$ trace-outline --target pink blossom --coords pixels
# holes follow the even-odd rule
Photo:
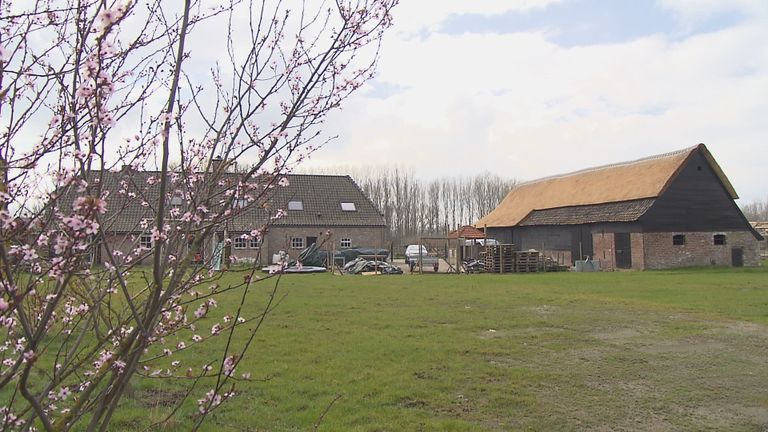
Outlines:
[[[234,374],[235,368],[236,360],[235,356],[229,356],[224,360],[223,365],[223,371],[225,376],[231,376]]]
[[[113,9],[105,9],[100,12],[97,17],[100,25],[104,28],[116,23],[121,18],[123,13],[120,7]]]
[[[1,44],[0,47],[0,62],[4,62],[8,60],[8,53],[6,49]]]
[[[77,88],[76,93],[76,97],[83,100],[87,99],[91,97],[93,93],[93,89],[90,83],[83,83]]]
[[[211,334],[214,335],[218,335],[221,331],[222,328],[220,324],[216,323],[218,324],[214,324],[211,329]]]
[[[275,215],[270,218],[274,220],[282,218],[287,214],[285,210],[283,209],[278,209],[275,214]]]
[[[0,312],[4,312],[4,311],[8,310],[9,306],[10,306],[9,304],[4,298],[0,297]]]
[[[195,342],[200,342],[204,339],[201,336],[196,334],[192,336],[192,340]]]
[[[28,245],[23,245],[22,250],[24,255],[22,259],[25,261],[32,261],[38,258],[38,256],[35,250],[33,249]]]
[[[62,387],[59,392],[58,394],[58,398],[62,400],[65,400],[70,394],[71,393],[68,387]]]

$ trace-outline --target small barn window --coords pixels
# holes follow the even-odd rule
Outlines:
[[[250,248],[255,249],[261,248],[260,247],[260,240],[258,237],[254,236],[255,237],[251,237],[250,242]]]
[[[289,201],[288,206],[288,210],[301,211],[303,210],[303,202],[299,200],[295,200],[293,201]]]
[[[349,248],[352,246],[352,242],[350,238],[342,238],[340,241],[340,247],[343,248]]]
[[[722,234],[717,234],[713,236],[713,244],[716,245],[725,245],[726,243],[726,235]]]
[[[291,240],[291,248],[294,249],[303,249],[304,247],[304,238],[302,237],[292,237]]]
[[[345,211],[352,212],[356,211],[356,206],[354,202],[341,202],[341,207],[342,211]]]
[[[684,245],[685,243],[685,235],[681,234],[675,234],[677,235],[673,235],[673,245]]]

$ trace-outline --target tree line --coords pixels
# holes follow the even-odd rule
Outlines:
[[[494,209],[517,183],[515,179],[507,179],[487,172],[468,177],[446,177],[434,179],[425,179],[417,177],[412,170],[396,166],[374,167],[350,167],[346,166],[307,170],[303,172],[317,174],[349,174],[381,212],[391,232],[391,238],[394,244],[406,244],[416,240],[421,236],[444,236],[449,232],[463,225],[470,225]]]
[[[750,203],[746,204],[741,207],[742,211],[748,220],[753,221],[768,221],[768,196],[763,200],[755,200]]]

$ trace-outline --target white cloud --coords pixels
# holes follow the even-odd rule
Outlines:
[[[563,0],[518,0],[514,1],[504,0],[478,0],[474,1],[460,0],[443,0],[435,1],[413,0],[402,1],[395,10],[394,15],[397,25],[395,31],[404,34],[418,33],[423,30],[429,31],[434,29],[449,16],[469,13],[487,15],[496,15],[511,11],[526,11],[545,7]]]
[[[695,22],[705,20],[717,14],[738,11],[754,18],[760,16],[764,18],[768,10],[768,4],[763,0],[657,0],[658,5],[677,14],[681,18],[686,21]]]
[[[706,142],[745,201],[768,195],[768,184],[761,183],[764,160],[768,160],[765,90],[768,86],[768,47],[755,41],[768,40],[768,27],[750,20],[717,33],[700,34],[680,41],[659,34],[626,43],[565,48],[552,43],[539,33],[447,35],[435,33],[425,38],[389,38],[385,45],[378,79],[403,90],[385,99],[365,91],[350,100],[342,113],[331,118],[329,126],[342,137],[315,156],[312,165],[407,163],[418,173],[432,177],[471,174],[486,170],[510,177],[528,179],[670,151]]]

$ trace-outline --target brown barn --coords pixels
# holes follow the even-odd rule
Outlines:
[[[572,263],[580,259],[600,260],[602,269],[653,269],[700,265],[759,265],[758,240],[763,239],[748,222],[734,201],[738,197],[733,187],[705,145],[701,144],[690,148],[637,160],[588,169],[520,184],[491,212],[476,223],[479,228],[486,227],[488,236],[498,239],[503,243],[513,243],[518,250],[538,249],[551,256],[569,256]]]

